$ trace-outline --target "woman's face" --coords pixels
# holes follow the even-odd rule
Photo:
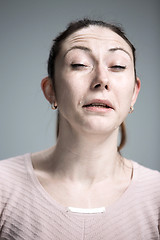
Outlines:
[[[55,67],[55,82],[56,98],[62,122],[75,129],[78,131],[85,131],[95,133],[106,133],[115,129],[122,123],[128,114],[131,105],[133,106],[136,100],[140,86],[140,82],[135,83],[134,67],[132,51],[129,45],[120,36],[109,29],[97,26],[90,26],[90,27],[82,29],[72,34],[63,42],[61,50],[56,60]]]

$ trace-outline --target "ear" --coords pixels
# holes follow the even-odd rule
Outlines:
[[[136,81],[133,93],[131,104],[131,106],[135,106],[134,105],[137,99],[141,86],[141,82],[139,78],[137,76]]]
[[[57,105],[57,103],[54,88],[53,90],[53,85],[50,78],[48,77],[44,77],[46,78],[42,79],[41,84],[41,88],[45,97],[49,102],[50,104],[54,103],[54,105]]]

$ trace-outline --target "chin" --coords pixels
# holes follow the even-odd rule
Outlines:
[[[106,135],[110,134],[110,133],[115,131],[115,130],[119,128],[115,127],[116,126],[112,124],[108,125],[110,124],[104,124],[96,122],[96,124],[90,123],[88,124],[90,125],[84,124],[86,125],[81,128],[79,128],[81,132],[82,129],[83,132],[90,133],[92,135]]]

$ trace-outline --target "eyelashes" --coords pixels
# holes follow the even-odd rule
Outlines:
[[[77,68],[77,70],[82,68],[86,68],[87,66],[83,64],[77,63],[75,64],[71,64],[71,68],[76,70]]]
[[[113,69],[111,68],[115,69],[113,68],[118,69],[126,69],[126,66],[119,65],[115,65],[109,68]]]
[[[115,72],[123,71],[127,68],[126,67],[125,65],[114,65],[108,68]]]
[[[91,67],[92,66],[88,66],[84,64],[78,63],[74,63],[76,64],[71,64],[71,68],[74,70],[83,70],[83,69]],[[108,68],[109,69],[113,71],[114,72],[118,72],[123,71],[127,68],[126,67],[125,65],[114,65]]]

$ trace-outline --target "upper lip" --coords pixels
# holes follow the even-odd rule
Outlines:
[[[110,101],[106,99],[95,99],[91,100],[87,102],[82,106],[85,107],[88,105],[93,104],[102,104],[106,105],[106,106],[111,108],[114,109],[114,107]]]

